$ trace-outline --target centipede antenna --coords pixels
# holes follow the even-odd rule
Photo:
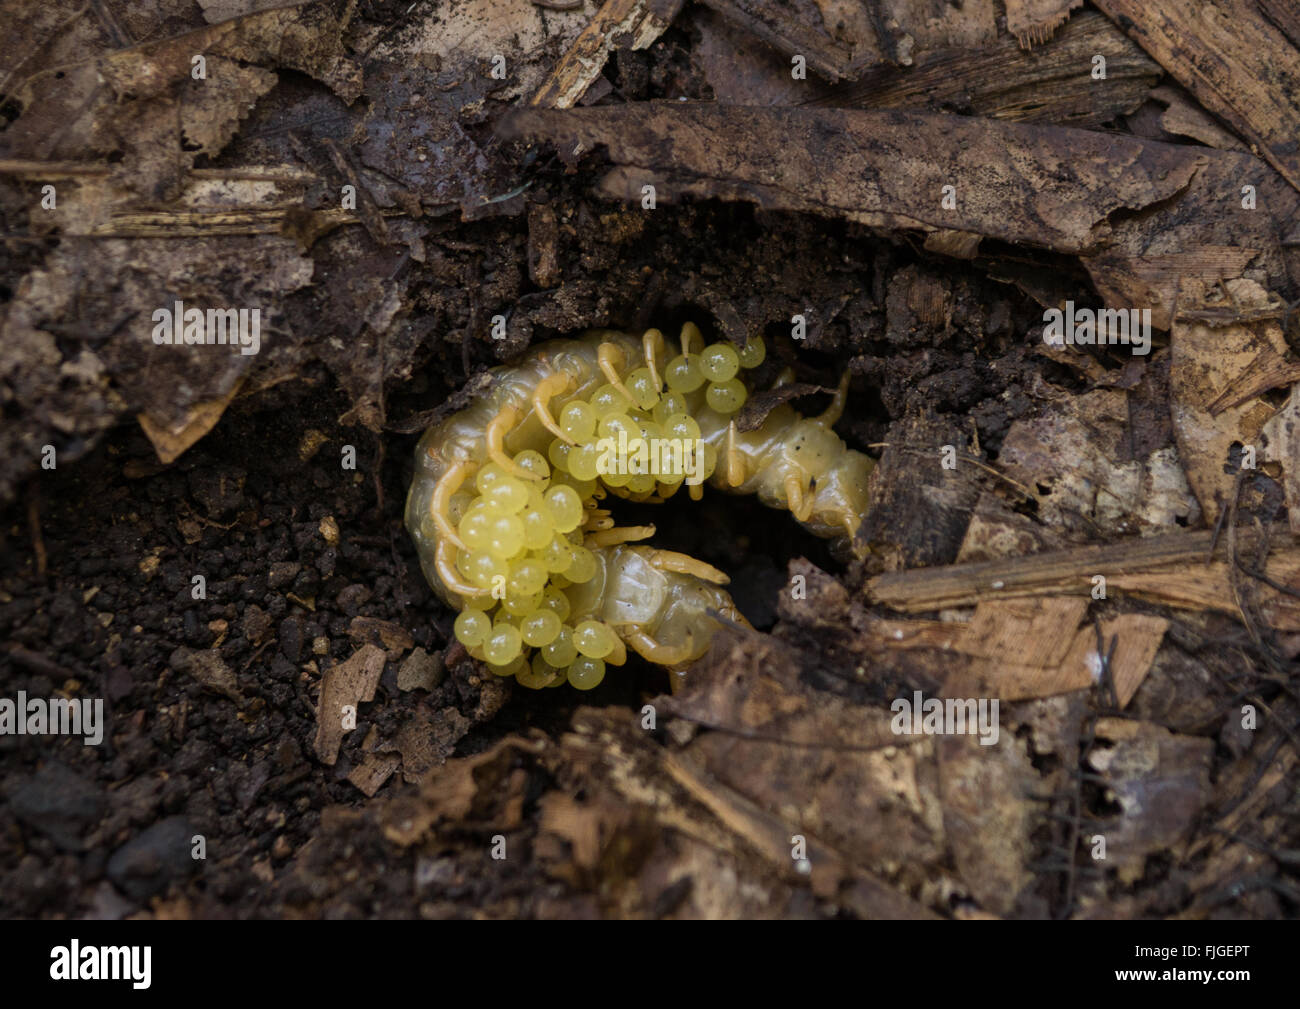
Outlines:
[[[441,539],[437,544],[434,563],[440,578],[448,590],[464,597],[477,598],[487,595],[487,591],[469,584],[462,579],[451,558],[448,553],[451,548],[450,542],[446,539]]]
[[[689,357],[691,353],[691,346],[697,337],[703,344],[703,337],[698,327],[692,322],[687,322],[683,324],[680,335],[681,346],[683,355]]]
[[[718,585],[729,584],[730,579],[727,574],[701,560],[680,552],[663,550],[653,550],[647,558],[648,563],[660,570],[690,575]]]
[[[650,538],[656,531],[653,525],[646,526],[614,527],[597,530],[586,538],[588,545],[594,545],[600,547],[605,547],[643,540]]]
[[[503,447],[504,437],[520,420],[520,411],[512,405],[507,405],[488,423],[485,433],[486,449],[491,460],[514,476],[533,481],[542,479],[541,475],[530,471],[520,466],[506,454]]]
[[[618,370],[626,365],[626,359],[622,352],[615,344],[607,342],[599,346],[597,355],[599,368],[612,386],[620,392],[632,405],[636,407],[636,401],[624,384]]]
[[[563,372],[557,372],[542,380],[534,390],[532,404],[535,414],[544,427],[558,438],[572,446],[578,444],[560,428],[549,409],[549,402],[552,397],[570,390],[574,384],[572,377]]]
[[[745,469],[744,458],[737,445],[737,429],[734,419],[729,424],[726,443],[727,480],[731,487],[739,487],[745,482]]]
[[[463,483],[466,478],[476,467],[472,463],[456,462],[445,471],[435,485],[430,501],[430,515],[441,537],[460,549],[468,549],[452,523],[450,515],[450,500]]]
[[[850,376],[846,370],[840,381],[830,404],[824,412],[815,419],[829,429],[839,420],[842,415],[846,402]]]
[[[663,353],[665,345],[663,335],[659,329],[648,329],[643,336],[643,347],[646,363],[656,392],[662,392],[662,383],[659,373],[657,364],[659,356]]]

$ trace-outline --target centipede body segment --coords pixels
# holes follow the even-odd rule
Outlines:
[[[739,351],[725,342],[704,346],[698,327],[687,322],[674,349],[655,328],[638,337],[605,329],[536,346],[515,366],[494,368],[495,383],[484,397],[428,430],[419,442],[415,474],[406,505],[406,520],[429,584],[458,613],[453,632],[472,655],[527,687],[593,687],[632,650],[651,662],[679,670],[705,654],[719,617],[745,623],[724,587],[728,577],[700,560],[652,546],[653,526],[618,527],[604,503],[610,495],[637,501],[659,502],[683,491],[698,501],[705,483],[732,493],[754,493],[767,506],[789,510],[807,529],[851,549],[866,508],[871,459],[847,447],[831,428],[843,408],[844,384],[821,417],[803,417],[787,404],[777,406],[755,430],[740,432],[732,419],[751,393],[742,375],[763,362],[766,348],[758,337]]]

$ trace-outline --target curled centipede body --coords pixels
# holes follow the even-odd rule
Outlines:
[[[528,687],[570,685],[587,690],[602,681],[607,665],[625,662],[628,646],[650,661],[679,670],[705,653],[719,617],[745,623],[725,589],[727,576],[696,558],[647,545],[654,526],[618,527],[602,502],[609,494],[637,501],[659,502],[683,490],[698,501],[705,483],[734,493],[755,493],[765,505],[789,510],[809,530],[850,550],[866,508],[871,459],[847,447],[831,428],[843,409],[846,384],[842,382],[830,407],[819,417],[804,417],[787,404],[778,405],[753,431],[739,431],[733,418],[751,393],[740,374],[761,364],[766,348],[758,337],[739,351],[725,342],[704,346],[698,328],[688,322],[681,331],[681,353],[668,358],[667,342],[655,328],[638,337],[604,329],[534,347],[518,364],[493,369],[494,384],[482,398],[429,429],[420,441],[405,517],[428,582],[458,614],[453,632],[473,656]]]

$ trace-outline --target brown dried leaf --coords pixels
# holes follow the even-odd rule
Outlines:
[[[1200,153],[1091,132],[927,114],[829,109],[758,109],[682,104],[636,104],[569,110],[521,110],[502,122],[500,133],[552,141],[568,159],[603,144],[615,166],[599,183],[605,196],[639,202],[644,184],[655,184],[658,199],[670,201],[685,195],[751,201],[769,209],[801,210],[887,228],[953,229],[1070,252],[1090,250],[1109,233],[1108,216],[1117,210],[1140,208],[1175,195],[1193,178]],[[943,186],[955,186],[956,209],[942,207]]]
[[[1263,157],[1294,187],[1300,188],[1300,160],[1297,156],[1296,138],[1300,133],[1300,115],[1293,97],[1300,92],[1300,53],[1289,38],[1249,0],[1166,0],[1158,5],[1141,0],[1097,0],[1097,6],[1133,37],[1210,111],[1221,117],[1261,150]]]
[[[343,726],[346,707],[356,708],[359,703],[372,701],[386,660],[385,651],[367,643],[347,659],[326,669],[323,675],[317,713],[317,729],[314,746],[318,758],[327,765],[333,765],[337,759],[339,749],[346,731]]]

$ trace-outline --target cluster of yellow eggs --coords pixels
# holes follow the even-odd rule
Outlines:
[[[742,408],[749,392],[737,372],[761,364],[766,350],[758,337],[740,351],[725,343],[712,344],[696,355],[684,353],[667,362],[660,384],[649,367],[638,367],[622,377],[622,386],[602,384],[586,399],[572,399],[561,408],[555,420],[566,437],[551,439],[546,456],[530,448],[512,457],[518,474],[492,462],[476,471],[473,493],[460,493],[453,501],[453,519],[465,548],[456,552],[456,569],[484,595],[468,597],[454,624],[455,637],[495,672],[534,689],[567,683],[582,690],[594,688],[604,678],[606,662],[623,662],[627,653],[613,628],[593,618],[570,622],[572,604],[564,589],[591,581],[598,573],[599,560],[583,541],[601,487],[639,499],[676,492],[685,477],[684,467],[669,467],[667,471],[633,473],[601,463],[612,442],[636,449],[639,440],[699,440],[702,432],[691,410],[706,406],[724,417]],[[714,447],[701,443],[704,479],[712,473],[718,459]]]

